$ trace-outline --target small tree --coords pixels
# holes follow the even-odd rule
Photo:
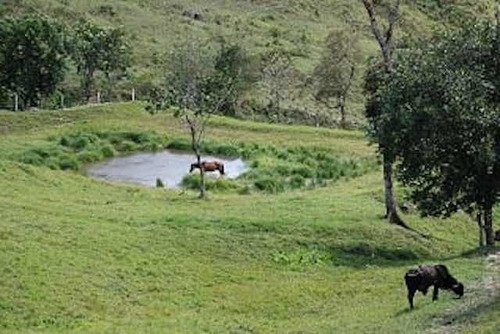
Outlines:
[[[394,73],[384,88],[379,91],[379,105],[384,115],[379,124],[391,138],[393,151],[401,160],[400,179],[412,189],[411,197],[418,205],[424,215],[447,216],[460,210],[470,213],[477,221],[480,233],[479,245],[494,245],[493,218],[493,208],[500,195],[500,62],[498,56],[500,49],[500,28],[487,24],[474,24],[457,31],[438,34],[433,39],[420,42],[410,50],[399,54]]]
[[[219,51],[215,59],[215,72],[214,74],[217,78],[214,89],[220,90],[226,97],[222,104],[220,109],[221,113],[227,116],[236,116],[237,104],[242,95],[256,79],[252,71],[252,61],[243,48],[237,44],[233,44],[222,41]]]
[[[11,92],[18,94],[22,103],[21,108],[37,107],[42,96],[47,96],[54,92],[58,84],[63,80],[66,69],[65,65],[66,51],[65,39],[62,26],[58,23],[41,16],[28,16],[19,18],[7,18],[0,20],[0,87]]]
[[[221,84],[215,68],[215,61],[212,50],[200,47],[199,43],[189,42],[171,53],[166,62],[167,66],[166,76],[161,89],[152,94],[151,104],[146,109],[151,112],[159,111],[169,108],[175,108],[175,116],[183,120],[189,131],[191,142],[191,146],[197,162],[200,167],[200,198],[204,198],[206,194],[204,170],[201,166],[201,147],[206,132],[206,128],[210,115],[220,111],[232,89],[231,83]]]
[[[338,109],[341,119],[339,124],[343,127],[347,126],[346,115],[346,101],[351,89],[358,65],[361,61],[361,54],[359,46],[359,36],[357,32],[344,29],[334,29],[328,36],[326,40],[326,50],[320,62],[314,71],[314,76],[316,84],[315,91],[315,99],[322,102],[328,107]]]
[[[76,25],[74,33],[72,55],[77,67],[77,71],[81,79],[81,87],[83,95],[88,103],[92,95],[92,90],[95,84],[95,76],[96,72],[101,71],[104,75],[106,79],[108,87],[108,94],[112,89],[112,74],[122,74],[130,66],[131,60],[131,51],[130,47],[127,43],[124,32],[118,28],[107,28],[98,26],[88,21],[82,20]]]
[[[268,118],[272,118],[275,114],[279,123],[281,119],[281,114],[282,102],[288,97],[291,84],[292,69],[292,64],[291,57],[286,53],[277,49],[270,52],[264,56],[263,61],[264,65],[262,71],[262,84],[268,101],[267,106],[267,114]]]

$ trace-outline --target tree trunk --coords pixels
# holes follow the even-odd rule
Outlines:
[[[484,247],[485,245],[484,225],[483,220],[483,214],[480,212],[479,211],[476,215],[476,220],[478,225],[479,233],[479,247]]]
[[[112,79],[110,73],[106,72],[105,75],[106,79],[106,83],[107,87],[106,86],[106,91],[107,97],[106,95],[107,101],[107,102],[111,102],[112,90],[113,92],[112,83]]]
[[[192,148],[194,153],[196,157],[200,172],[200,197],[201,199],[205,198],[206,193],[204,173],[201,162],[200,145],[199,141],[197,139],[197,133],[196,128],[192,121],[186,116],[186,120],[189,126],[191,135],[192,144]]]
[[[206,194],[205,181],[205,172],[201,164],[201,155],[199,151],[199,149],[197,146],[196,152],[197,162],[199,167],[200,173],[200,198],[203,199],[204,199]]]
[[[385,154],[383,156],[383,173],[384,177],[385,197],[386,213],[386,217],[389,221],[389,222],[400,226],[405,228],[410,229],[408,225],[401,219],[397,211],[397,204],[394,198],[393,190],[392,173],[392,163],[387,158]]]
[[[343,95],[339,97],[339,101],[338,105],[341,119],[340,122],[340,127],[343,129],[345,129],[347,124],[346,122],[345,105],[346,101],[346,97],[347,96]]]
[[[92,91],[93,82],[94,70],[92,69],[88,69],[88,70],[84,72],[82,79],[82,84],[83,92],[86,103],[89,103],[92,96],[91,89]]]
[[[495,241],[495,237],[493,227],[493,220],[492,205],[490,204],[486,206],[484,213],[484,230],[486,238],[486,242],[487,246],[494,246]]]
[[[375,2],[368,0],[362,0],[369,18],[372,32],[378,42],[383,59],[386,73],[390,75],[394,71],[393,64],[393,60],[394,44],[393,40],[394,34],[394,28],[399,18],[400,10],[400,0],[398,0],[390,11],[388,17],[388,26],[384,34],[381,27],[378,23],[375,12]],[[395,223],[406,228],[411,229],[406,224],[399,216],[397,212],[396,202],[393,195],[392,174],[392,162],[388,160],[385,154],[383,154],[383,160],[385,192],[386,210],[386,216],[391,223]]]

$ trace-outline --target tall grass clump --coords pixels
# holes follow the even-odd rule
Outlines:
[[[52,138],[41,147],[33,148],[22,153],[17,157],[17,161],[38,166],[45,166],[52,169],[73,170],[79,170],[83,164],[95,162],[121,154],[137,151],[155,151],[165,146],[167,140],[155,132],[148,131],[146,132],[81,132],[70,134],[57,138]]]
[[[206,183],[205,186],[208,191],[220,192],[235,191],[239,190],[243,187],[238,181],[221,177],[217,178],[217,177],[208,176],[206,179]],[[201,182],[199,173],[193,173],[185,176],[183,179],[181,184],[184,188],[192,190],[198,190]]]
[[[306,148],[302,147],[286,148],[280,148],[270,145],[260,145],[253,143],[229,143],[205,142],[201,148],[204,154],[228,157],[244,157],[250,169],[236,180],[220,179],[210,179],[207,189],[214,191],[229,191],[242,188],[250,190],[274,194],[288,190],[320,187],[339,180],[360,176],[377,167],[375,159],[352,157],[339,157],[324,148]],[[22,153],[18,160],[25,163],[40,166],[46,166],[53,169],[72,170],[79,170],[82,165],[99,161],[104,159],[139,151],[154,151],[164,148],[191,151],[191,144],[185,139],[168,139],[153,131],[144,132],[79,132],[54,138],[44,143],[42,147],[37,147]],[[199,185],[197,177],[195,174],[186,176],[182,184],[185,188],[196,189]]]

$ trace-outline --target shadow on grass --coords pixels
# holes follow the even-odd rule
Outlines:
[[[492,253],[500,251],[500,247],[478,247],[473,249],[466,251],[454,256],[448,257],[441,259],[441,261],[449,261],[462,258],[467,258],[472,259],[481,257],[485,257]]]
[[[417,260],[421,258],[421,256],[412,250],[380,246],[376,246],[369,244],[359,243],[354,245],[344,246],[338,246],[330,247],[329,251],[332,255],[332,263],[335,265],[349,266],[353,267],[380,266],[388,267],[389,266],[400,266],[408,264],[408,262]]]

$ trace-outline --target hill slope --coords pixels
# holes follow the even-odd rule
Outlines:
[[[350,0],[231,0],[172,0],[168,1],[150,0],[104,0],[82,1],[54,0],[3,0],[0,13],[18,15],[22,13],[37,12],[46,14],[72,24],[79,18],[89,18],[102,25],[123,26],[132,40],[137,65],[134,70],[133,82],[137,85],[151,80],[158,76],[158,58],[177,44],[186,39],[213,40],[221,36],[240,43],[253,55],[258,55],[276,47],[286,50],[293,56],[294,66],[304,74],[309,74],[317,63],[323,49],[324,40],[329,31],[336,26],[354,25],[363,31],[363,51],[366,56],[373,55],[378,51],[370,32],[364,9],[360,1]],[[463,0],[453,1],[419,0],[404,6],[400,34],[424,35],[436,28],[461,22],[468,17],[493,18],[494,0]],[[349,102],[351,108],[359,115],[364,101],[360,91],[360,78]]]

